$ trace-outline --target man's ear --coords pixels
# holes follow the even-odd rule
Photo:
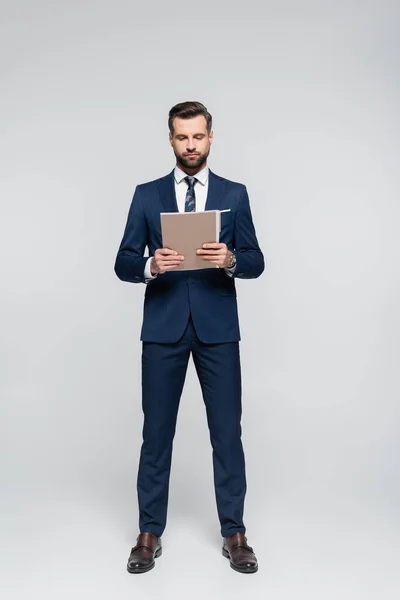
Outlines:
[[[212,143],[214,135],[214,133],[212,130],[209,135],[210,144],[211,143]]]
[[[172,135],[170,131],[169,136],[169,141],[172,146]]]

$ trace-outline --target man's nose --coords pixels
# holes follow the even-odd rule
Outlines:
[[[187,143],[187,150],[195,150],[196,146],[195,141],[194,139],[189,139]]]

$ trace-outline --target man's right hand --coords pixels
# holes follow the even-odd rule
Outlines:
[[[158,274],[162,274],[173,269],[182,264],[184,257],[180,255],[175,251],[168,248],[162,248],[156,250],[154,255],[151,260],[150,264],[151,274],[154,275]]]

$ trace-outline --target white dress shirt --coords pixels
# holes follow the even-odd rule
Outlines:
[[[193,176],[198,180],[195,184],[196,212],[203,211],[204,212],[208,193],[209,169],[207,166]],[[176,199],[179,212],[185,212],[185,204],[186,196],[189,185],[185,179],[188,175],[177,166],[174,168],[174,180]],[[157,277],[157,274],[152,276],[150,266],[152,257],[149,257],[145,266],[144,275],[146,283]],[[234,270],[225,269],[228,274],[232,274]]]
[[[196,212],[204,211],[206,203],[208,191],[209,168],[206,166],[194,176],[197,180],[194,187],[196,202]],[[186,173],[176,166],[174,172],[174,178],[176,198],[179,212],[185,212],[185,201],[188,188],[188,183],[185,181]]]

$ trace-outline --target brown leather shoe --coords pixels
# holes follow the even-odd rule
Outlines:
[[[253,550],[247,543],[247,539],[243,533],[236,533],[231,536],[224,538],[224,542],[222,550],[222,554],[226,557],[230,559],[230,566],[235,570],[242,573],[255,573],[258,569],[258,562]]]
[[[142,573],[151,570],[155,565],[155,558],[159,557],[162,554],[161,539],[150,532],[143,532],[138,535],[136,546],[132,548],[127,565],[127,569],[129,573]]]

